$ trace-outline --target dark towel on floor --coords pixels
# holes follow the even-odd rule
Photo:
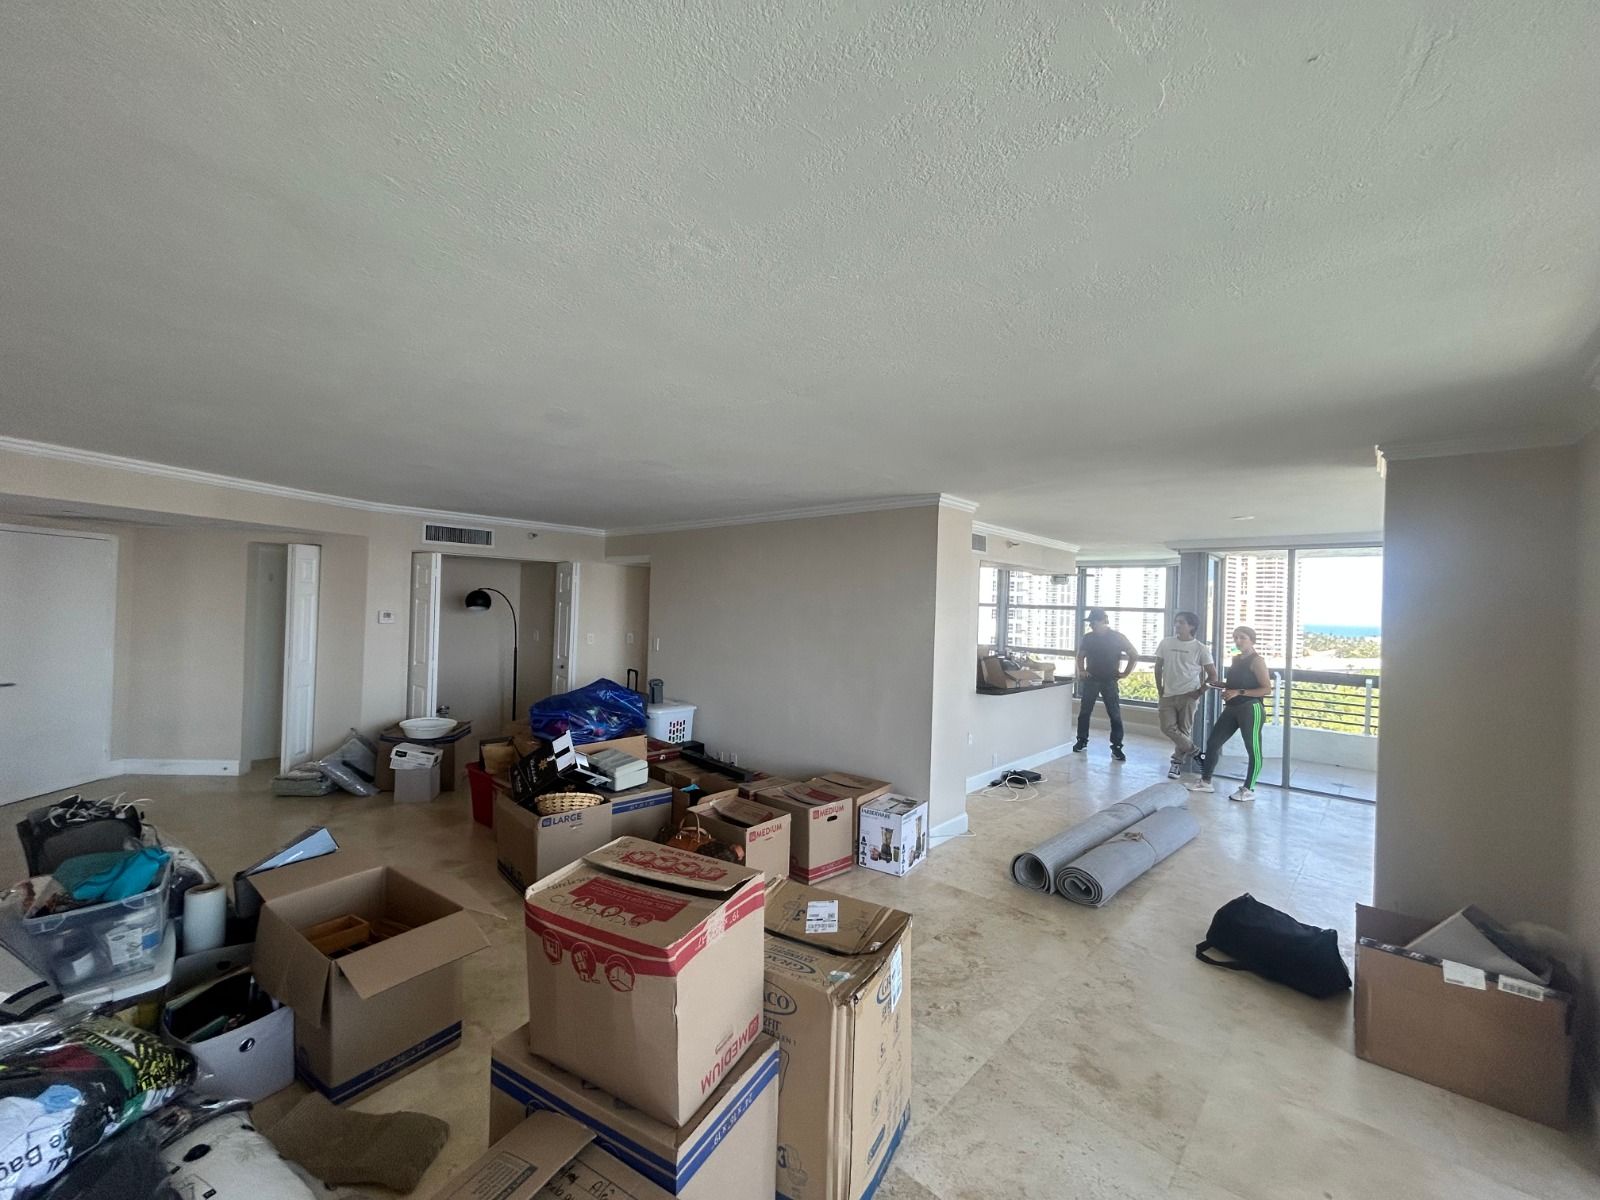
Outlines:
[[[367,1114],[339,1109],[315,1092],[302,1099],[287,1115],[263,1132],[281,1154],[329,1185],[374,1183],[404,1194],[413,1191],[448,1139],[449,1125],[441,1119],[415,1112]]]

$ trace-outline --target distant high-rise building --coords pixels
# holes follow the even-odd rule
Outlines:
[[[1284,663],[1287,592],[1287,559],[1281,555],[1236,555],[1228,555],[1225,561],[1225,637],[1229,636],[1233,628],[1242,625],[1253,628],[1257,634],[1256,649],[1272,664]]]

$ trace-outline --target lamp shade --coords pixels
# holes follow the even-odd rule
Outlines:
[[[492,598],[488,591],[480,588],[469,591],[465,597],[464,603],[466,608],[473,611],[485,611],[490,609],[492,605]]]

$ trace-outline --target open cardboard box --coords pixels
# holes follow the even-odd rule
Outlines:
[[[764,1031],[778,1040],[780,1051],[778,1194],[802,1200],[858,1200],[876,1190],[908,1126],[912,1083],[911,1008],[908,994],[911,916],[907,913],[789,881],[770,890],[766,909]]]
[[[790,866],[790,876],[811,884],[851,870],[856,856],[856,801],[851,793],[841,794],[838,787],[821,778],[800,782],[778,778],[767,778],[739,786],[740,795],[792,815]]]
[[[759,871],[632,838],[620,838],[528,888],[525,900],[530,1050],[667,1123],[687,1122],[760,1032],[763,877]]]
[[[672,793],[666,785],[655,782],[617,793],[602,793],[602,803],[574,811],[543,816],[515,804],[508,789],[496,783],[494,813],[497,866],[501,875],[519,892],[548,875],[622,835],[652,839],[666,825]]]
[[[603,1197],[607,1200],[670,1200],[670,1194],[594,1144],[594,1132],[571,1118],[549,1111],[537,1111],[493,1144],[487,1152],[435,1194],[434,1200],[536,1200],[553,1195]],[[563,1190],[552,1193],[544,1190],[549,1185]]]
[[[787,876],[789,870],[791,815],[767,805],[741,798],[736,791],[728,791],[711,797],[690,809],[706,832],[724,844],[741,847],[745,853],[744,865],[762,872],[769,887]]]
[[[1563,1128],[1568,1122],[1573,1057],[1575,1000],[1568,992],[1502,976],[1402,949],[1405,945],[1438,923],[1360,904],[1356,907],[1355,1050],[1363,1059],[1544,1124]]]
[[[499,1040],[490,1050],[490,1139],[506,1137],[531,1113],[549,1109],[566,1114],[593,1131],[596,1144],[680,1200],[773,1200],[778,1097],[779,1052],[772,1040],[759,1035],[690,1119],[680,1124],[661,1122],[581,1078],[529,1052],[526,1027]]]
[[[252,881],[263,900],[253,968],[261,987],[295,1011],[296,1069],[303,1079],[335,1103],[347,1103],[460,1044],[463,1007],[460,960],[489,944],[471,912],[492,912],[488,903],[457,882],[438,875],[383,865],[366,856],[345,851],[254,876]],[[397,923],[406,930],[333,959],[320,953],[300,931],[344,915]]]

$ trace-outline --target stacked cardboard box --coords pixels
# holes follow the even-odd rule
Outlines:
[[[790,875],[804,882],[815,883],[848,871],[855,862],[857,841],[857,811],[861,805],[889,793],[891,784],[838,771],[799,781],[768,777],[741,786],[739,794],[789,813],[792,817]]]
[[[778,1051],[761,1032],[764,886],[762,872],[624,836],[537,882],[524,896],[530,1024],[495,1046],[491,1064],[491,1137],[502,1137],[531,1110],[548,1109],[573,1117],[593,1131],[596,1143],[671,1195],[709,1200],[767,1200],[775,1193]]]
[[[911,1089],[911,1010],[908,996],[911,917],[906,913],[785,880],[770,891],[766,908],[764,1030],[778,1042],[780,1064],[778,1194],[794,1200],[857,1200],[876,1191],[908,1127]]]

